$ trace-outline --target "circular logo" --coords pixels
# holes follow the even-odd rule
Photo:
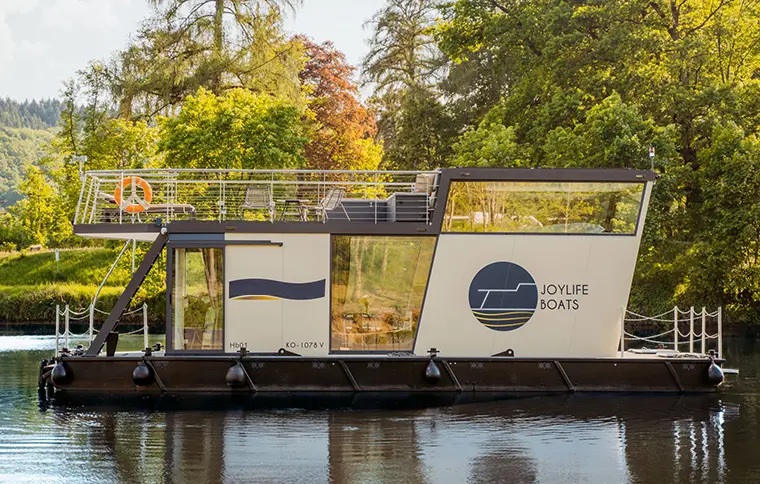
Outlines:
[[[490,329],[498,331],[511,331],[519,328],[529,321],[537,308],[538,300],[538,291],[535,281],[528,271],[516,264],[508,262],[495,262],[484,267],[474,276],[469,289],[469,304],[474,315],[482,324]]]

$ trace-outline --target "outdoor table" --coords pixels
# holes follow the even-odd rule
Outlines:
[[[302,199],[289,198],[287,199],[279,199],[275,201],[283,206],[280,216],[280,220],[285,220],[286,217],[290,215],[297,215],[300,221],[308,221],[308,210],[307,205],[310,200]]]

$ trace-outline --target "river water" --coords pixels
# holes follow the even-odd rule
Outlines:
[[[495,402],[419,407],[413,401],[395,408],[373,408],[372,402],[355,402],[354,408],[327,408],[305,399],[302,409],[267,409],[267,401],[167,400],[104,403],[92,407],[77,403],[49,406],[39,400],[36,383],[38,360],[51,355],[54,342],[50,337],[0,336],[0,482],[67,483],[301,482],[306,483],[494,483],[594,483],[599,482],[676,483],[760,483],[760,340],[752,338],[726,338],[727,366],[741,369],[719,394],[696,396],[658,395],[573,395],[518,398]],[[143,343],[140,337],[126,341],[137,349]]]

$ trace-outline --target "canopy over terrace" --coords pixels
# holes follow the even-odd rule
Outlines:
[[[345,223],[382,224],[401,221],[430,224],[441,171],[341,171],[177,169],[141,169],[137,170],[99,170],[86,172],[81,190],[74,223],[75,233],[84,237],[153,241],[165,224],[177,222],[224,222],[239,221],[294,225],[308,223],[341,222]]]

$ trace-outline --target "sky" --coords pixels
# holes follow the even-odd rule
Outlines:
[[[90,60],[105,60],[114,52],[125,47],[130,37],[150,11],[147,0],[0,0],[0,98],[9,97],[17,100],[59,97],[63,82],[73,76],[77,70],[85,67]],[[305,33],[319,43],[330,39],[344,53],[350,63],[357,65],[368,50],[366,40],[371,34],[363,25],[383,4],[384,0],[303,0],[303,5],[286,20],[285,29],[292,33]]]

